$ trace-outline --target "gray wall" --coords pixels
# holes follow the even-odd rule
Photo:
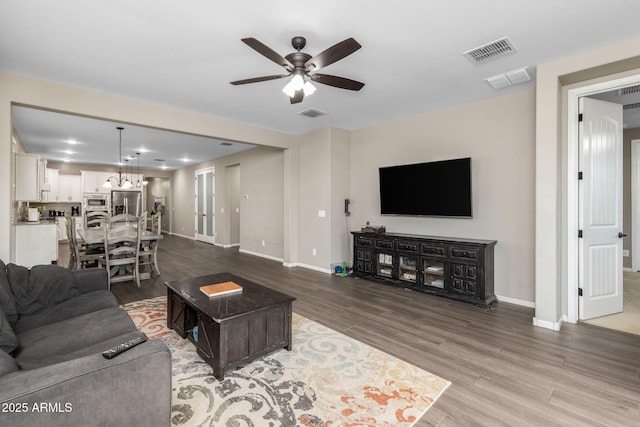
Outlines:
[[[351,166],[352,228],[357,228],[368,221],[372,224],[386,226],[387,231],[443,236],[498,240],[495,252],[495,294],[526,302],[534,302],[534,200],[535,98],[533,88],[522,91],[400,120],[379,126],[353,132],[351,136]],[[447,159],[472,157],[473,219],[458,219],[392,216],[381,216],[379,209],[378,167]],[[428,194],[429,188],[415,188],[417,196]]]
[[[196,170],[215,166],[216,226],[216,243],[225,246],[233,243],[229,226],[230,222],[229,217],[233,209],[232,196],[226,194],[229,189],[238,189],[240,197],[240,249],[279,259],[283,258],[284,245],[283,216],[284,203],[283,198],[284,179],[283,150],[269,147],[259,147],[212,161],[202,163],[176,171],[173,175],[174,193],[174,214],[173,229],[175,234],[193,238],[194,234],[194,175]],[[236,170],[227,166],[236,166],[240,167],[239,182],[227,184],[227,172],[231,171],[231,180],[237,180]]]

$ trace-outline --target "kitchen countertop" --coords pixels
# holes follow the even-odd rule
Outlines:
[[[55,218],[53,219],[42,219],[38,221],[19,221],[15,223],[15,226],[19,226],[46,225],[54,225],[56,224],[56,220]]]

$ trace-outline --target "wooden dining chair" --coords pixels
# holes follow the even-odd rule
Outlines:
[[[79,241],[76,230],[76,221],[77,217],[71,216],[67,213],[65,214],[66,222],[66,228],[70,251],[70,259],[68,267],[71,270],[81,269],[98,265],[99,261],[104,255],[104,249],[102,245],[94,245],[88,246]]]
[[[159,239],[141,241],[141,245],[139,255],[139,266],[149,266],[150,269],[154,270],[159,275],[161,274],[158,265],[157,254],[159,243]],[[161,233],[160,222],[161,214],[157,213],[151,217],[149,226],[148,227],[148,232],[154,234],[160,235]]]
[[[130,214],[119,214],[113,216],[109,218],[107,222],[109,228],[128,227],[138,227],[139,218],[137,216]]]
[[[85,225],[84,223],[85,228],[94,227],[102,227],[106,223],[109,218],[109,213],[102,211],[86,211],[84,217],[85,215]]]
[[[128,226],[124,226],[104,227],[104,248],[105,254],[100,264],[106,268],[108,275],[108,286],[110,290],[111,283],[126,281],[135,281],[138,288],[140,287],[139,268],[138,260],[140,244],[141,221],[139,218],[135,223]]]

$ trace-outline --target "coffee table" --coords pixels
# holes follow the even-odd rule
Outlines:
[[[226,369],[246,365],[255,359],[280,348],[291,350],[292,340],[292,303],[296,298],[226,272],[167,282],[167,326],[194,343],[198,353],[213,369],[213,376],[219,380],[223,380]],[[243,292],[213,297],[206,296],[199,288],[203,285],[232,281],[242,286]],[[194,329],[197,325],[197,340],[194,336]]]

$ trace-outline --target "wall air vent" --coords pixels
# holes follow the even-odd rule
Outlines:
[[[618,90],[618,96],[622,96],[635,94],[640,93],[640,85],[634,85],[636,86],[631,86],[623,88]]]
[[[326,112],[316,109],[312,108],[305,110],[298,113],[299,114],[306,117],[311,118],[315,118],[327,114]]]
[[[623,110],[627,110],[631,109],[640,108],[640,103],[635,103],[631,104],[628,104],[623,106]]]
[[[517,50],[508,37],[505,37],[470,50],[463,53],[466,58],[474,64],[479,65],[506,55],[508,55],[516,52]]]

